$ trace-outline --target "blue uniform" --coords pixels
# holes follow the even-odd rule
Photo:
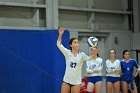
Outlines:
[[[125,62],[124,60],[121,61],[121,65],[122,73],[123,73],[121,77],[121,81],[124,81],[131,85],[131,89],[134,90],[134,78],[133,73],[134,71],[134,67],[138,68],[139,67],[137,63],[134,59],[130,59],[129,62]]]

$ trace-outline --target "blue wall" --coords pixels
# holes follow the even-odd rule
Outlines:
[[[60,93],[61,85],[64,73],[65,67],[65,61],[64,57],[56,45],[56,42],[58,34],[57,30],[46,31],[42,30],[34,31],[36,30],[5,30],[1,29],[0,32],[0,93]],[[63,44],[68,48],[69,37],[69,33],[67,30],[64,34],[63,39]]]

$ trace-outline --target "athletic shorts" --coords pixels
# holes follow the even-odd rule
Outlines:
[[[124,81],[128,84],[130,84],[131,90],[134,90],[135,84],[134,85],[135,80],[134,82],[134,77],[121,77],[121,81]]]
[[[133,77],[129,78],[125,78],[127,77],[123,78],[125,77],[121,77],[121,81],[124,81],[128,83],[126,84],[131,84],[129,83],[134,82],[134,78]]]
[[[114,83],[120,81],[120,77],[115,77],[107,76],[106,78],[106,82],[110,82]]]
[[[88,77],[88,82],[90,82],[94,84],[100,81],[102,81],[102,76],[95,76],[91,77]]]

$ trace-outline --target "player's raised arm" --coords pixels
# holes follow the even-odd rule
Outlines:
[[[59,34],[58,37],[57,41],[57,45],[60,50],[64,55],[65,57],[68,53],[68,49],[64,47],[61,43],[62,39],[62,35],[63,35],[65,29],[61,27],[61,28],[58,29]]]
[[[58,30],[59,34],[57,41],[57,42],[61,43],[62,39],[62,36],[64,32],[64,28],[60,27]]]

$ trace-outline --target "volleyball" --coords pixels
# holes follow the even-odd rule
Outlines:
[[[98,38],[94,36],[92,36],[88,38],[87,42],[90,47],[96,47],[98,44]]]

